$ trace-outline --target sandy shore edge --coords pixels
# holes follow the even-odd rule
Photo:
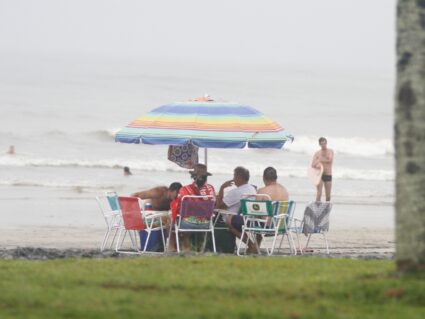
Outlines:
[[[26,226],[22,227],[0,227],[0,259],[35,259],[40,260],[76,257],[81,258],[116,258],[120,256],[112,250],[100,252],[99,248],[104,232],[104,228],[96,227],[80,227],[72,226],[68,227],[46,226]],[[320,235],[313,235],[310,246],[314,252],[307,253],[303,256],[319,256],[327,258],[381,259],[393,259],[395,251],[394,229],[380,229],[356,228],[354,229],[338,229],[330,230],[328,237],[330,248],[330,255],[326,255],[324,248],[324,241]],[[306,236],[300,235],[301,248],[305,245]],[[286,248],[280,255],[289,256],[289,252]],[[271,243],[268,238],[265,245]],[[151,253],[144,256],[152,256]],[[197,255],[192,253],[186,255]],[[287,247],[286,242],[283,247]]]

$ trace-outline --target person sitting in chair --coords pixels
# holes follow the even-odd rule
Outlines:
[[[182,198],[186,195],[205,196],[212,195],[215,199],[215,190],[213,186],[207,183],[207,177],[213,175],[207,171],[207,167],[203,164],[196,164],[193,170],[189,172],[191,177],[194,181],[191,184],[183,186],[180,190],[176,199],[171,205],[173,221],[179,212]]]
[[[182,184],[178,182],[173,182],[169,187],[163,186],[154,187],[154,188],[132,194],[131,196],[135,197],[139,197],[141,199],[150,199],[152,207],[152,210],[165,211],[170,210],[171,206],[171,202],[176,199]]]
[[[177,197],[171,204],[172,217],[173,221],[175,221],[180,211],[182,198],[186,195],[203,196],[207,196],[212,195],[215,199],[215,190],[213,186],[207,183],[207,177],[213,175],[207,171],[206,165],[202,164],[196,164],[193,170],[189,172],[193,181],[191,184],[183,186],[180,190]],[[183,241],[183,250],[189,250],[189,238],[187,234],[182,234],[181,238]],[[171,247],[175,245],[174,241],[174,237],[170,237],[171,243]],[[173,250],[176,247],[172,247]]]
[[[240,201],[247,195],[255,195],[257,192],[254,186],[248,183],[250,176],[249,170],[243,167],[239,166],[234,169],[234,174],[233,179],[225,182],[221,185],[220,190],[217,196],[216,204],[216,208],[227,210],[233,213],[239,214],[241,206]],[[239,238],[241,238],[243,219],[241,215],[228,215],[223,217],[225,222],[228,226],[230,231]],[[236,188],[231,190],[224,195],[224,189],[233,186],[234,184]],[[252,246],[251,241],[247,245]]]
[[[289,195],[287,190],[284,186],[277,182],[277,172],[275,168],[271,167],[267,167],[263,173],[263,181],[265,185],[264,187],[258,189],[258,194],[256,197],[257,200],[262,200],[283,201],[289,201]],[[262,240],[262,236],[257,236],[257,244],[259,248]],[[261,196],[262,194],[270,196],[269,197],[265,196]]]
[[[284,186],[277,182],[277,172],[275,168],[271,167],[267,167],[263,173],[263,181],[265,186],[259,189],[258,190],[258,194],[264,194],[269,195],[272,201],[288,201],[289,197],[288,191]],[[266,200],[268,198],[257,196],[257,199],[262,199]]]

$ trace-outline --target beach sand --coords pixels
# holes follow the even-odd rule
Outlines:
[[[15,187],[0,187],[0,192],[2,196],[2,209],[0,213],[0,218],[3,222],[0,226],[0,250],[11,250],[21,247],[28,247],[44,249],[56,249],[67,253],[59,253],[60,256],[79,256],[84,251],[84,256],[111,256],[110,252],[99,254],[99,249],[105,230],[105,223],[92,193],[73,193],[66,189],[62,190],[31,187],[19,187],[19,193]],[[393,258],[395,249],[394,240],[394,208],[391,203],[355,202],[346,197],[336,197],[330,221],[330,228],[328,236],[331,252],[330,257],[365,258]],[[310,246],[315,250],[307,255],[325,255],[323,238],[319,235],[314,235]],[[301,219],[308,199],[300,197],[294,197],[298,204],[294,217]],[[301,247],[305,246],[306,236],[300,235]],[[270,244],[271,239],[267,237],[266,244]],[[6,253],[3,258],[8,258],[10,254]],[[283,253],[288,255],[288,250],[284,249]],[[285,241],[283,247],[289,247]],[[72,253],[68,250],[78,250]]]
[[[114,256],[109,250],[103,254],[98,253],[100,244],[104,233],[104,228],[96,227],[82,227],[38,226],[6,227],[0,228],[0,248],[3,252],[0,258],[9,258],[17,248],[27,247],[40,248],[44,251],[48,251],[52,249],[57,250],[60,257],[73,256],[96,257],[103,256],[105,257]],[[354,228],[350,229],[341,229],[329,230],[328,237],[330,248],[330,257],[341,258],[384,259],[389,259],[393,258],[395,249],[394,233],[393,229],[387,228]],[[324,242],[321,235],[315,234],[312,238],[311,242],[309,246],[314,250],[310,253],[305,254],[322,256],[326,255],[324,247]],[[305,246],[306,236],[300,235],[301,246]],[[282,255],[288,255],[288,249],[282,251]],[[288,243],[284,242],[282,246],[286,248]],[[269,237],[266,242],[267,246],[270,242]],[[10,250],[10,254],[4,252]]]

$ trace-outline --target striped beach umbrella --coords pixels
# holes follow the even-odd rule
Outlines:
[[[294,137],[279,124],[250,106],[241,104],[215,101],[207,96],[186,102],[180,102],[163,105],[138,118],[116,133],[115,141],[124,143],[147,144],[183,145],[190,143],[196,146],[206,148],[282,148],[287,141],[292,141]]]

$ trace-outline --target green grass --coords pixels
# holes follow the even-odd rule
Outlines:
[[[181,257],[113,259],[74,259],[43,261],[0,260],[0,318],[203,318],[425,318],[425,275],[396,277],[393,261],[376,261],[311,258],[244,258],[215,256],[217,257]]]

